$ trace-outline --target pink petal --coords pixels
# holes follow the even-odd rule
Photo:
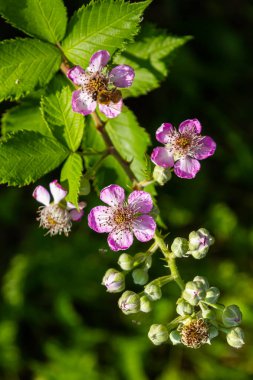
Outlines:
[[[80,221],[82,218],[84,214],[84,211],[82,210],[78,211],[77,209],[71,209],[73,210],[69,211],[69,214],[72,221]]]
[[[196,152],[194,153],[194,157],[199,160],[201,160],[213,155],[216,149],[216,144],[212,138],[208,136],[206,136],[202,138],[200,142]]]
[[[146,213],[150,212],[153,206],[153,203],[152,198],[150,194],[144,191],[138,191],[136,190],[131,193],[128,198],[128,204],[132,206],[132,207],[136,213]]]
[[[95,53],[92,56],[90,60],[90,64],[88,68],[87,67],[87,71],[92,72],[97,72],[101,70],[107,64],[110,59],[110,53],[106,50],[100,50]]]
[[[201,166],[198,160],[186,156],[186,157],[180,159],[175,163],[174,167],[174,171],[177,176],[181,178],[191,179],[195,177]]]
[[[65,198],[67,194],[67,190],[66,190],[59,184],[57,180],[55,180],[49,184],[51,193],[53,197],[54,201],[54,204],[58,204],[61,200]]]
[[[74,84],[79,85],[83,84],[84,79],[85,75],[85,71],[79,66],[76,66],[68,70],[67,75],[68,77]]]
[[[151,160],[157,165],[165,168],[169,167],[173,167],[174,163],[174,161],[173,157],[166,148],[162,147],[158,147],[154,149],[151,155]]]
[[[67,210],[77,209],[76,208],[72,203],[67,201]],[[79,201],[78,206],[80,210],[84,209],[87,205],[86,202],[80,202]]]
[[[135,76],[135,72],[134,72],[133,68],[127,65],[120,65],[113,68],[110,73],[109,76],[110,81],[117,87],[124,88],[129,87],[131,86]]]
[[[110,207],[102,206],[98,206],[93,208],[90,212],[88,216],[88,224],[90,228],[99,233],[103,233],[106,232],[108,233],[112,231],[113,227],[111,220],[112,212]]]
[[[91,113],[95,110],[96,106],[96,101],[94,101],[86,92],[79,90],[77,90],[73,92],[72,99],[72,108],[74,112],[80,113],[84,115],[87,115]]]
[[[99,104],[99,108],[101,112],[105,114],[108,118],[114,118],[118,116],[121,112],[123,104],[123,102],[121,98],[120,101],[117,103],[113,103],[112,101],[107,105],[103,104]]]
[[[154,220],[151,216],[147,215],[142,215],[135,219],[133,226],[133,230],[134,234],[139,241],[144,242],[151,240],[153,238],[156,228],[156,224]]]
[[[125,192],[123,188],[117,185],[111,184],[113,185],[110,185],[101,190],[100,195],[100,199],[105,203],[110,205],[111,206],[116,206],[123,203],[125,199]]]
[[[109,235],[107,240],[108,242],[109,247],[114,251],[125,250],[129,248],[132,245],[133,241],[133,234],[131,231],[127,230],[114,229]]]
[[[42,186],[38,185],[33,192],[32,196],[39,202],[47,206],[50,204],[50,195],[48,191]]]
[[[160,143],[167,144],[170,138],[173,133],[174,129],[173,125],[169,123],[164,123],[157,129],[156,134],[156,138]]]
[[[181,133],[189,131],[192,132],[199,134],[201,133],[202,127],[198,119],[187,119],[180,124],[179,128],[179,132]]]

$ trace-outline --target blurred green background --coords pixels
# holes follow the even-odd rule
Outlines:
[[[243,327],[246,334],[246,344],[240,351],[229,347],[223,335],[214,340],[212,345],[195,350],[167,345],[155,348],[146,337],[150,323],[165,323],[175,316],[175,300],[180,296],[175,285],[167,285],[162,301],[157,302],[152,313],[147,316],[125,316],[117,309],[117,296],[108,294],[100,284],[102,276],[108,267],[117,266],[118,253],[110,253],[107,249],[105,236],[99,236],[89,230],[85,219],[74,227],[70,237],[46,237],[35,221],[37,204],[31,197],[34,185],[21,189],[0,187],[1,286],[0,315],[0,380],[180,380],[185,376],[190,380],[223,380],[230,379],[245,380],[253,378],[253,327],[253,289],[252,268],[253,227],[252,218],[253,203],[252,190],[253,174],[252,133],[252,81],[253,77],[252,50],[253,3],[241,0],[222,1],[208,0],[202,2],[191,0],[155,0],[145,14],[144,21],[153,22],[175,35],[191,35],[195,38],[178,52],[171,66],[170,76],[159,89],[144,97],[126,100],[127,105],[135,111],[141,124],[154,136],[154,132],[163,121],[171,122],[177,125],[183,120],[196,117],[202,122],[205,134],[210,135],[216,140],[218,147],[214,157],[203,162],[201,171],[195,180],[185,181],[174,177],[165,187],[158,190],[161,215],[168,226],[172,239],[176,236],[187,236],[190,231],[202,227],[208,227],[217,240],[205,260],[182,259],[179,265],[185,280],[190,280],[197,274],[207,276],[211,285],[218,286],[222,291],[221,302],[239,305],[244,315]],[[167,273],[158,254],[150,274],[150,278]],[[23,34],[1,21],[3,39]],[[70,14],[81,5],[81,1],[74,0],[66,3]],[[44,185],[59,175],[57,171],[41,181]],[[135,253],[140,249],[136,243],[130,252]],[[6,102],[1,105],[2,110],[11,105]]]

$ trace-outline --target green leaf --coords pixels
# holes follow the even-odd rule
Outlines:
[[[33,39],[18,39],[16,40],[9,40],[3,41],[0,45],[0,101],[7,99],[17,99],[48,83],[60,66],[61,62],[61,55],[59,50],[55,47],[47,43]]]
[[[150,144],[150,139],[147,133],[144,128],[140,127],[136,118],[133,112],[126,107],[124,107],[122,112],[117,118],[111,119],[107,123],[105,128],[111,139],[114,145],[117,150],[126,161],[131,162],[130,166],[132,170],[135,174],[139,181],[143,180],[145,179],[146,163],[146,159],[145,155],[147,148]]]
[[[66,9],[62,0],[0,0],[0,12],[2,15],[10,24],[28,34],[50,42],[54,44],[62,40],[65,34],[67,23],[67,16]]]
[[[81,142],[83,134],[84,128],[84,116],[78,113],[73,112],[71,104],[72,92],[70,88],[66,86],[59,92],[52,94],[47,97],[43,98],[42,103],[42,111],[45,119],[49,125],[55,137],[64,144],[70,148],[73,152],[77,150]]]
[[[82,159],[79,154],[75,153],[74,153],[69,156],[64,165],[61,172],[61,182],[65,187],[65,182],[68,188],[68,193],[66,199],[68,201],[74,204],[77,209],[78,207],[78,197],[80,186],[81,176],[82,178],[83,163]]]
[[[93,180],[93,184],[98,194],[103,187],[107,186],[112,183],[117,183],[125,188],[130,187],[131,183],[129,179],[124,170],[115,158],[109,155],[103,162],[96,173]],[[102,151],[106,149],[106,147],[102,137],[98,130],[97,130],[91,117],[87,117],[86,122],[86,132],[85,137],[83,143],[83,147],[85,151],[90,149],[98,151]],[[92,168],[96,163],[100,159],[101,155],[88,155],[84,158],[87,169]]]
[[[24,103],[14,107],[10,109],[3,115],[2,120],[2,134],[4,135],[8,133],[15,132],[22,130],[30,130],[41,133],[43,135],[52,136],[51,130],[49,128],[47,124],[44,120],[42,116],[41,111],[38,106],[37,106],[29,102],[28,103]]]
[[[0,183],[7,183],[8,185],[19,186],[23,186],[35,181],[47,173],[58,167],[68,155],[69,151],[55,139],[42,135],[39,133],[31,131],[20,131],[9,136],[6,139],[1,141],[0,146]]]
[[[131,41],[138,31],[138,26],[141,20],[144,11],[151,1],[147,0],[142,2],[134,3],[126,2],[122,0],[102,0],[100,1],[92,1],[89,5],[81,7],[73,16],[70,21],[65,38],[62,44],[63,51],[68,59],[75,64],[83,66],[87,65],[92,54],[98,50],[107,50],[112,54],[118,49],[122,49],[127,41]]]
[[[175,37],[164,35],[160,35],[158,36],[145,38],[141,41],[136,42],[129,45],[127,47],[121,55],[115,57],[115,64],[127,64],[134,68],[135,72],[135,78],[132,86],[122,91],[124,97],[131,96],[135,97],[146,94],[146,93],[159,87],[161,81],[165,79],[169,72],[169,65],[176,49],[185,44],[191,37],[188,36],[184,37]]]

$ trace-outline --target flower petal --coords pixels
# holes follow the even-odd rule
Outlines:
[[[153,238],[156,228],[156,224],[153,218],[149,215],[142,215],[135,219],[133,226],[133,230],[134,234],[139,241],[144,242],[151,240]]]
[[[113,185],[110,185],[101,190],[100,195],[100,199],[105,203],[110,205],[111,206],[116,206],[123,203],[125,199],[125,192],[123,188],[117,185],[111,184]]]
[[[67,202],[67,210],[69,210],[69,214],[71,218],[71,220],[76,221],[80,221],[82,218],[84,214],[83,208],[84,209],[86,207],[86,203],[84,202],[79,202],[78,206],[79,208],[79,212],[76,208],[71,202]]]
[[[54,200],[54,204],[58,204],[61,200],[65,198],[68,192],[59,184],[57,180],[55,180],[49,184],[51,193],[52,195]]]
[[[112,83],[117,87],[124,88],[129,87],[131,86],[135,76],[135,73],[133,68],[127,65],[118,65],[112,69],[109,75],[109,78]]]
[[[79,66],[74,66],[74,67],[68,70],[67,75],[68,77],[74,84],[79,85],[83,84],[85,76],[85,71]]]
[[[167,144],[171,136],[172,133],[173,135],[174,128],[172,124],[168,123],[164,123],[157,129],[156,134],[156,138],[160,143]]]
[[[106,50],[100,50],[98,51],[92,55],[89,66],[87,69],[87,71],[92,72],[97,72],[101,70],[107,64],[110,59],[110,53]]]
[[[113,225],[111,221],[112,211],[110,207],[102,206],[95,206],[90,212],[88,216],[88,224],[90,228],[99,233],[103,233],[107,232],[108,233],[112,231],[113,227]]]
[[[198,119],[188,119],[184,121],[180,124],[180,125],[178,129],[180,133],[187,132],[189,131],[192,132],[199,134],[201,133],[202,127]]]
[[[114,251],[125,250],[129,248],[132,245],[133,241],[133,234],[131,231],[127,230],[114,229],[109,235],[107,240],[108,242],[109,247]]]
[[[72,99],[72,108],[74,112],[80,113],[84,115],[87,115],[91,113],[95,110],[96,106],[96,101],[94,101],[86,92],[79,90],[77,90],[73,92]]]
[[[204,136],[201,140],[197,149],[195,153],[194,152],[194,157],[199,160],[200,160],[204,159],[213,155],[216,149],[216,144],[214,140],[210,137],[208,136]]]
[[[113,103],[112,101],[107,105],[103,104],[99,104],[99,108],[101,112],[105,114],[108,118],[114,118],[118,116],[121,112],[123,104],[123,102],[121,98],[120,101],[117,103]]]
[[[165,168],[169,167],[173,167],[174,163],[174,160],[170,153],[166,148],[162,147],[158,147],[154,149],[151,155],[151,160],[157,165]]]
[[[191,179],[195,177],[201,166],[198,160],[186,156],[186,157],[181,158],[175,163],[174,167],[174,171],[177,176],[181,178]]]
[[[38,185],[33,192],[32,196],[39,202],[47,206],[50,204],[50,195],[48,191],[42,186]]]
[[[153,206],[153,203],[151,195],[147,192],[143,191],[140,191],[136,190],[131,193],[128,198],[128,204],[131,205],[136,213],[146,213],[150,212]]]

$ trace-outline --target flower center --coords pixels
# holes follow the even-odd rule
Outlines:
[[[62,208],[58,205],[53,205],[52,203],[52,205],[40,207],[38,211],[39,215],[40,216],[36,219],[40,221],[40,226],[45,229],[48,229],[48,233],[52,236],[58,234],[64,233],[67,237],[69,233],[72,225],[69,213],[67,210]]]
[[[100,73],[96,73],[95,75],[89,76],[87,78],[82,86],[82,90],[89,94],[94,101],[98,100],[97,99],[98,93],[102,91],[107,89],[107,87],[108,81],[106,77]]]
[[[198,348],[202,345],[206,343],[207,343],[208,339],[209,339],[208,326],[204,320],[202,319],[196,319],[183,326],[182,330],[181,331],[181,340],[183,344],[189,347],[194,348]]]
[[[176,144],[179,148],[183,148],[183,149],[189,146],[191,141],[190,142],[190,138],[185,136],[181,136],[176,139]]]
[[[134,218],[134,214],[130,207],[125,205],[119,207],[114,211],[113,218],[114,223],[119,226],[123,226],[126,228],[130,228],[132,224],[132,222]]]

